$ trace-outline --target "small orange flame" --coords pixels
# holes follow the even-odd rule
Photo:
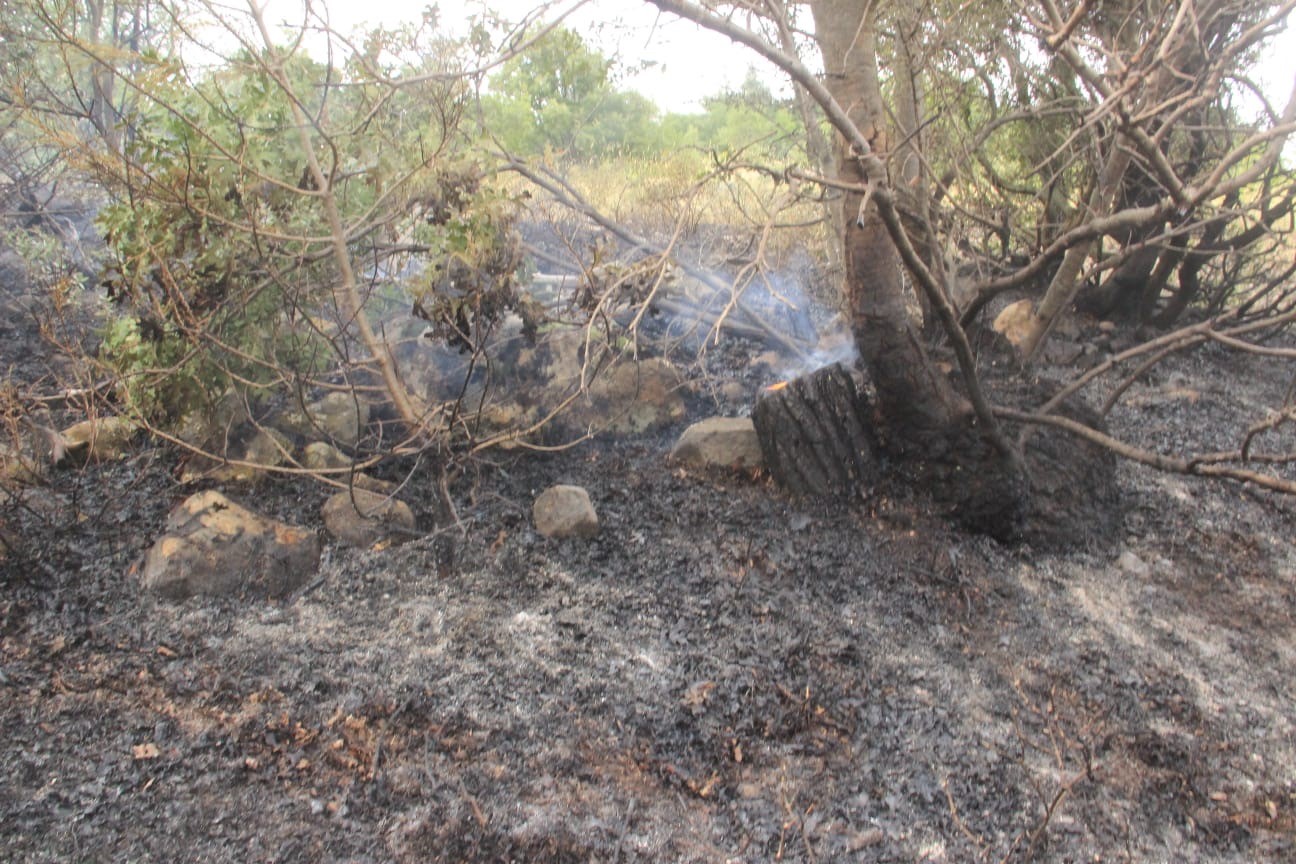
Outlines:
[[[788,381],[780,381],[765,388],[767,392],[777,392],[787,387],[789,383]]]

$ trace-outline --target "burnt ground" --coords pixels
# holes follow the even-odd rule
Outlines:
[[[1061,552],[1000,544],[960,532],[907,496],[881,493],[857,508],[790,501],[759,477],[684,472],[664,460],[675,430],[651,438],[602,440],[556,454],[502,454],[472,466],[455,487],[464,530],[452,565],[442,568],[435,537],[373,552],[330,547],[316,583],[287,602],[157,601],[139,592],[134,567],[171,507],[192,491],[173,480],[179,454],[144,446],[120,463],[58,473],[0,508],[10,547],[0,573],[0,856],[9,861],[544,862],[627,861],[1289,861],[1296,857],[1296,652],[1293,502],[1266,493],[1120,465],[1124,509],[1117,541]],[[1210,348],[1163,366],[1115,418],[1116,430],[1148,446],[1226,445],[1242,409],[1281,404],[1291,369]],[[555,481],[587,486],[603,524],[595,540],[544,540],[530,526],[532,496]],[[297,523],[316,525],[324,491],[281,480],[230,496]],[[21,328],[9,327],[5,351],[33,375],[45,368]],[[431,524],[432,479],[416,471],[402,494]]]

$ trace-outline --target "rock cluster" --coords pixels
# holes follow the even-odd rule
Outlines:
[[[664,357],[634,357],[607,344],[606,339],[583,328],[554,326],[531,341],[521,334],[519,320],[504,321],[493,349],[495,361],[489,368],[468,369],[457,352],[414,339],[398,354],[403,377],[420,397],[436,402],[460,399],[480,413],[485,428],[502,433],[538,425],[567,434],[582,434],[591,430],[622,436],[657,432],[685,418],[683,373]]]
[[[288,413],[276,421],[276,426],[283,431],[309,439],[323,439],[348,447],[355,446],[364,435],[370,419],[370,408],[367,401],[347,392],[330,393],[300,409]]]

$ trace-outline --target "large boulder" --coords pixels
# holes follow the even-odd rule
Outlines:
[[[759,439],[751,418],[709,418],[689,426],[680,437],[670,453],[670,460],[684,464],[699,467],[718,467],[754,470],[763,466],[763,457]]]
[[[555,485],[544,491],[535,501],[533,507],[533,517],[537,531],[544,536],[556,538],[579,537],[588,538],[596,536],[599,531],[599,521],[587,491],[582,487],[567,485]]]
[[[144,589],[175,601],[196,595],[270,597],[282,597],[304,584],[317,570],[321,551],[320,539],[312,532],[258,515],[211,489],[189,497],[168,516],[165,535],[156,541],[145,557],[141,580]]]
[[[381,493],[355,488],[332,495],[323,505],[322,514],[326,529],[335,538],[354,547],[368,548],[382,542],[400,543],[415,538],[416,520],[411,508],[404,502]]]

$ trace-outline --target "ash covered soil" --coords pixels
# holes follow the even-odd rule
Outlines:
[[[1296,570],[1291,501],[1265,493],[1120,465],[1124,511],[1116,543],[1058,552],[962,534],[920,501],[887,491],[854,508],[790,501],[761,477],[682,471],[665,460],[677,428],[658,436],[598,441],[554,454],[497,454],[455,484],[464,529],[449,567],[434,536],[374,552],[330,546],[316,582],[289,602],[160,602],[140,593],[134,568],[171,508],[194,490],[172,480],[180,454],[150,446],[115,464],[59,473],[3,506],[4,527],[16,544],[0,566],[0,854],[7,861],[451,862],[1080,861],[1289,861],[1296,857]],[[1281,404],[1291,371],[1209,347],[1160,367],[1114,419],[1115,430],[1149,446],[1233,446],[1242,408]],[[595,540],[549,540],[533,531],[530,502],[554,482],[586,486],[602,520]],[[269,514],[316,527],[324,490],[282,480],[227,493]],[[430,523],[434,481],[415,470],[401,494]],[[741,376],[740,345],[729,368]]]

